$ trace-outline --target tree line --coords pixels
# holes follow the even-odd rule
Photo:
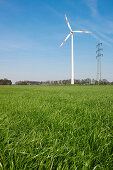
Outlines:
[[[69,80],[63,80],[49,81],[18,81],[14,84],[17,85],[67,85],[71,84],[71,79],[67,79]],[[79,80],[81,79],[76,79],[74,80],[74,84],[83,85],[113,85],[113,82],[109,82],[108,80],[104,79],[103,79],[99,81],[98,81],[94,79],[86,78],[88,79],[83,79]]]
[[[7,79],[8,78],[3,78],[5,79],[0,79],[0,85],[12,85],[12,81]]]
[[[67,79],[69,80],[64,80],[48,81],[19,81],[15,82],[14,86],[15,85],[67,85],[71,84],[71,79]],[[83,79],[79,80],[81,79],[76,79],[74,80],[74,84],[83,85],[113,85],[113,82],[109,82],[108,80],[104,79],[103,79],[99,81],[98,81],[94,79],[86,78],[88,79]],[[1,79],[0,81],[0,85],[12,85],[12,81],[5,78],[6,79]]]

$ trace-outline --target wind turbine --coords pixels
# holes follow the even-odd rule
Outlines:
[[[67,18],[66,15],[65,16],[67,23],[68,26],[70,30],[70,32],[66,38],[60,46],[59,49],[61,47],[70,36],[71,34],[71,84],[74,84],[74,62],[73,49],[73,37],[74,33],[91,33],[93,32],[83,31],[72,31],[71,27]]]

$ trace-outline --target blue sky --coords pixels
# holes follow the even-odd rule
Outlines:
[[[75,75],[75,79],[90,78],[96,78],[97,63],[96,56],[96,46],[99,39],[103,42],[103,52],[104,56],[102,58],[102,78],[106,78],[110,81],[113,81],[113,0],[101,0],[103,1],[95,0],[0,0],[0,78],[6,78],[10,79],[14,82],[20,80],[34,80],[41,81],[52,80],[69,79],[71,74],[71,38],[69,38],[63,46],[59,50],[59,46],[68,34],[69,30],[65,18],[65,13],[73,30],[85,30],[92,31],[94,34],[74,34],[74,55]]]

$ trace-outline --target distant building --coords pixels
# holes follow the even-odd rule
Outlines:
[[[36,81],[29,81],[28,80],[27,85],[40,85],[40,82]]]

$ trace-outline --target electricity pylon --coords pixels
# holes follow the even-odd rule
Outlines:
[[[97,54],[96,59],[97,57],[97,80],[98,82],[101,81],[101,56],[103,56],[102,51],[103,51],[102,44],[102,42],[101,44],[99,39],[98,44],[96,47],[98,48],[96,52]]]

